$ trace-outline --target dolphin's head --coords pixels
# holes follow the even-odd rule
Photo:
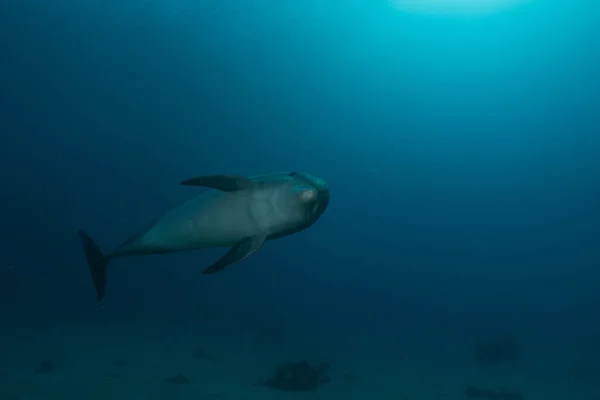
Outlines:
[[[285,183],[286,190],[285,195],[280,197],[280,202],[278,208],[280,212],[286,215],[285,222],[277,228],[277,233],[272,234],[271,238],[281,237],[296,233],[308,228],[316,222],[325,211],[328,205],[330,196],[328,187],[324,180],[315,176],[305,173],[297,172],[293,172],[285,175],[280,174],[269,177],[262,181]]]
[[[307,173],[296,172],[292,172],[291,175],[294,179],[299,190],[300,205],[304,208],[307,227],[311,225],[318,220],[325,211],[329,203],[330,194],[329,189],[325,181],[322,179]]]

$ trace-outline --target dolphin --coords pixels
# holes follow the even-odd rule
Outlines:
[[[180,185],[209,188],[203,194],[169,211],[148,228],[127,240],[111,252],[104,254],[96,243],[83,231],[78,231],[94,285],[98,301],[102,301],[105,295],[107,265],[110,261],[121,257],[157,254],[221,247],[230,247],[229,251],[221,258],[204,270],[203,274],[212,274],[245,259],[260,249],[267,240],[279,238],[303,231],[315,223],[327,208],[330,196],[328,187],[325,181],[308,173],[288,172],[260,176],[248,177],[233,175],[216,175],[196,177],[182,181]]]

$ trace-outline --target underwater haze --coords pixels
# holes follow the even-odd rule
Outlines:
[[[514,400],[590,400],[600,397],[600,117],[600,3],[592,0],[529,0],[480,12],[446,12],[429,7],[411,8],[402,0],[5,0],[0,3],[0,305],[0,399],[196,399],[438,400],[447,399]],[[268,242],[252,256],[216,274],[201,274],[228,249],[211,249],[113,260],[107,270],[106,298],[99,304],[77,231],[84,230],[108,252],[173,208],[207,190],[179,185],[191,177],[225,174],[252,176],[288,171],[306,172],[326,180],[332,197],[323,216],[306,231]]]

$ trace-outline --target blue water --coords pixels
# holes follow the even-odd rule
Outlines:
[[[412,13],[380,0],[186,0],[68,1],[4,0],[0,5],[0,350],[0,398],[54,398],[201,399],[214,394],[229,399],[276,399],[299,396],[322,399],[409,399],[464,398],[467,386],[519,391],[525,399],[589,400],[600,396],[600,246],[600,34],[600,5],[590,0],[533,0],[502,12],[472,15]],[[203,191],[178,185],[181,180],[199,175],[226,174],[254,175],[297,170],[321,176],[330,185],[331,201],[323,217],[306,232],[269,242],[253,256],[217,275],[200,274],[223,253],[222,249],[117,260],[109,266],[106,300],[98,305],[77,234],[83,228],[107,251],[175,206]],[[302,360],[331,362],[331,382],[308,395],[281,393],[255,384],[272,364]],[[519,361],[483,368],[474,362],[477,344],[501,335],[512,335],[523,349]],[[215,355],[219,367],[189,361],[196,345]],[[115,358],[128,359],[123,376],[105,379]],[[192,383],[171,388],[163,379],[181,371]],[[52,362],[55,371],[46,375],[33,372],[43,359]],[[356,383],[342,377],[356,374]]]

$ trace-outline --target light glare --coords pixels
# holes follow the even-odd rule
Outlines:
[[[404,11],[424,13],[448,14],[481,13],[488,13],[504,11],[523,3],[528,0],[391,0],[393,5]]]

